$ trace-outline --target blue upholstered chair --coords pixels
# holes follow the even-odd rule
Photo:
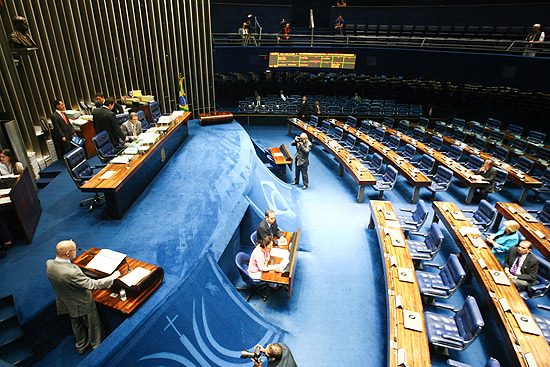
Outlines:
[[[368,159],[369,150],[369,146],[365,143],[363,142],[359,144],[359,148],[355,156],[361,163],[365,164],[370,163],[370,161],[372,160]]]
[[[347,125],[354,127],[356,127],[357,123],[357,118],[353,116],[348,116],[346,122]]]
[[[494,206],[492,206],[489,202],[485,200],[481,200],[479,206],[475,211],[466,209],[463,210],[464,213],[474,213],[470,221],[475,225],[479,227],[483,231],[487,231],[490,226],[496,217],[497,211]]]
[[[251,278],[247,270],[250,259],[249,255],[243,252],[238,252],[235,258],[235,263],[237,267],[242,279],[249,287],[237,287],[237,290],[247,290],[250,292],[245,300],[248,302],[252,296],[252,295],[257,294],[261,296],[264,302],[267,301],[267,296],[264,295],[259,291],[268,287],[267,283],[258,282]]]
[[[330,130],[330,126],[331,126],[329,121],[325,120],[323,120],[319,129],[318,130],[323,133],[328,134],[329,130]]]
[[[385,138],[386,134],[384,130],[380,128],[376,128],[374,136],[374,139],[381,143],[385,140]]]
[[[446,156],[458,162],[462,156],[463,150],[463,149],[456,145],[452,145],[449,151]]]
[[[483,126],[478,123],[473,122],[473,124],[470,128],[470,131],[474,134],[480,136],[484,134],[485,130],[484,126]]]
[[[427,175],[433,170],[435,163],[435,159],[430,156],[426,154],[424,154],[419,162],[418,161],[417,167],[420,171]]]
[[[528,212],[533,213],[537,213],[536,218],[544,225],[548,227],[550,227],[550,200],[547,200],[544,205],[540,211],[528,210]]]
[[[397,130],[403,134],[407,134],[407,133],[409,129],[409,121],[405,120],[401,120],[398,125],[398,129]]]
[[[537,150],[535,153],[535,157],[546,161],[550,161],[550,149],[543,147],[542,147],[538,149]]]
[[[425,133],[422,129],[416,128],[414,128],[412,132],[412,138],[419,142],[423,142],[423,141],[425,137]]]
[[[420,292],[423,297],[427,298],[428,302],[430,304],[434,297],[441,298],[448,298],[457,291],[460,286],[464,281],[466,274],[458,258],[455,254],[450,254],[447,263],[443,266],[439,266],[438,264],[426,262],[423,263],[424,267],[434,267],[439,269],[438,273],[434,272],[419,270],[416,271],[416,276]]]
[[[380,172],[382,168],[383,163],[383,159],[382,158],[378,153],[374,153],[373,157],[370,163],[367,167],[371,174],[377,176],[375,175],[380,175]]]
[[[401,226],[402,230],[408,235],[408,231],[418,231],[423,226],[427,219],[429,213],[428,208],[423,200],[419,200],[414,209],[404,208],[399,209],[402,211],[411,213],[411,215],[406,217],[402,216],[398,216]]]
[[[525,152],[527,150],[528,144],[527,146],[527,141],[522,139],[515,139],[511,146],[514,150],[521,152]]]
[[[536,298],[545,296],[550,288],[550,262],[544,258],[541,257],[535,254],[532,254],[539,260],[539,264],[537,276],[537,284],[529,286],[527,291],[523,291],[519,292],[522,298],[526,299],[531,298]]]
[[[438,223],[431,223],[428,233],[414,232],[410,232],[409,235],[424,236],[424,241],[407,239],[407,244],[411,257],[414,261],[425,260],[432,260],[437,253],[441,248],[444,238]]]
[[[466,134],[461,130],[456,130],[456,128],[453,132],[451,137],[455,140],[459,142],[464,142],[465,138],[466,138]]]
[[[501,123],[501,121],[493,118],[488,118],[486,126],[492,129],[500,129]]]
[[[508,172],[504,170],[499,168],[495,168],[497,172],[494,182],[495,187],[495,191],[493,192],[498,192],[502,190],[505,184],[507,178]]]
[[[251,242],[254,248],[256,245],[256,243],[257,231],[255,231],[251,233],[250,238]]]
[[[467,162],[466,161],[465,167],[470,170],[475,172],[476,171],[483,165],[484,161],[483,159],[479,157],[474,155],[470,155]]]
[[[362,132],[366,134],[368,134],[370,130],[371,126],[369,122],[365,120],[363,122],[362,120],[359,129]]]
[[[434,127],[434,131],[441,134],[445,134],[447,127],[445,123],[441,121],[437,121]]]
[[[418,119],[417,126],[418,127],[424,129],[428,128],[429,124],[429,119],[425,117],[421,117]]]
[[[395,124],[395,119],[394,119],[390,117],[385,117],[383,120],[383,125],[389,127],[389,128],[393,128]]]
[[[373,189],[379,191],[379,195],[378,199],[383,199],[383,195],[384,191],[392,190],[396,182],[398,174],[397,170],[393,166],[387,165],[386,171],[381,180],[377,180],[376,184],[373,187]]]
[[[357,151],[357,149],[355,147],[357,140],[356,138],[352,133],[348,134],[346,138],[343,142],[342,146],[347,150],[352,153],[356,153]]]
[[[543,185],[539,188],[532,188],[532,189],[535,193],[534,198],[537,199],[540,194],[545,193],[549,193],[550,191],[550,168],[548,168],[544,171],[543,175],[538,178],[539,181],[543,183]]]
[[[65,154],[63,157],[71,178],[79,189],[83,185],[94,176],[94,169],[89,164],[86,158],[86,153],[82,147],[78,147]],[[89,208],[90,213],[98,203],[99,205],[104,198],[105,197],[96,193],[93,198],[84,199],[80,203],[80,207],[83,207],[85,202],[91,201]]]
[[[386,144],[388,148],[389,148],[394,151],[397,151],[399,147],[400,143],[400,138],[394,135],[390,135],[389,139]]]
[[[149,123],[145,117],[145,115],[144,111],[141,111],[141,110],[137,112],[138,118],[141,124],[142,130],[144,132],[150,128],[150,124]]]
[[[521,136],[523,129],[523,127],[518,125],[512,124],[511,123],[508,127],[507,132],[508,133],[512,135],[519,136]]]
[[[508,149],[505,148],[501,146],[496,146],[498,147],[495,147],[492,153],[493,157],[505,162],[508,156]]]
[[[535,131],[530,131],[527,137],[527,139],[528,141],[536,144],[540,144],[544,143],[545,137],[546,139],[546,134],[541,132]]]
[[[157,101],[155,101],[150,104],[150,110],[154,121],[156,124],[162,115],[162,112],[160,111],[159,102]]]
[[[533,315],[533,317],[543,334],[548,343],[550,344],[550,318],[537,315]],[[550,311],[550,307],[546,305],[537,304],[537,307],[544,310],[549,311]]]
[[[91,138],[93,144],[96,150],[98,156],[102,163],[108,163],[109,161],[117,156],[117,150],[110,141],[107,131],[103,131]]]
[[[431,148],[440,151],[442,147],[443,143],[443,141],[441,137],[436,136],[432,136],[429,146]]]
[[[458,310],[454,310],[452,305],[435,302],[436,307],[449,310],[454,312],[455,316],[448,316],[428,311],[424,312],[426,326],[428,337],[428,342],[436,348],[436,352],[449,348],[457,350],[464,350],[475,340],[480,333],[484,323],[482,316],[476,301],[472,296],[468,296],[462,308]]]
[[[485,149],[486,145],[486,140],[479,137],[476,137],[472,143],[471,145],[472,147],[482,151],[483,150]]]
[[[493,130],[489,136],[489,139],[495,142],[497,142],[501,143],[504,141],[505,133],[497,130]]]
[[[120,113],[122,114],[117,114],[116,117],[119,125],[121,125],[125,122],[129,120],[129,114],[127,113]]]
[[[456,118],[453,118],[452,123],[453,128],[458,129],[464,129],[466,124],[465,119],[458,118],[454,117]]]
[[[411,161],[414,159],[416,152],[416,147],[413,146],[409,144],[407,144],[401,154],[402,157],[406,160],[410,162]]]
[[[343,140],[344,138],[344,132],[342,128],[336,126],[334,129],[334,131],[331,135],[331,138],[339,142]]]
[[[534,162],[530,159],[526,157],[522,156],[520,156],[514,167],[522,171],[527,174],[531,171],[534,165]]]
[[[460,362],[450,359],[447,360],[447,365],[451,367],[472,367],[471,365]],[[501,367],[499,361],[491,357],[490,357],[485,366],[486,367]]]
[[[450,185],[453,176],[453,172],[449,169],[441,165],[437,168],[436,173],[432,178],[431,185],[426,188],[432,193],[431,199],[433,200],[435,198],[436,192],[447,191]]]
[[[311,115],[309,121],[307,123],[312,126],[316,127],[317,126],[319,121],[318,122],[318,117],[314,115]]]

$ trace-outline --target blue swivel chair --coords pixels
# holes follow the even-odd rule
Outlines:
[[[342,128],[338,127],[335,127],[334,131],[331,135],[331,138],[339,142],[343,140],[344,136],[344,132]]]
[[[347,125],[354,127],[356,127],[357,123],[357,118],[352,116],[348,116],[346,122]]]
[[[423,142],[424,138],[425,138],[425,132],[422,130],[418,128],[414,128],[412,132],[412,138],[419,142]]]
[[[401,227],[407,236],[409,231],[416,231],[420,230],[426,221],[429,213],[428,208],[423,200],[419,200],[414,209],[404,208],[399,209],[402,211],[411,213],[411,215],[406,217],[402,216],[399,216],[399,220],[401,224]]]
[[[466,138],[466,134],[461,130],[457,130],[455,129],[452,134],[452,138],[457,141],[460,142],[464,142],[465,138]]]
[[[418,119],[417,126],[418,127],[424,129],[428,128],[429,124],[429,119],[425,117],[421,117]]]
[[[437,253],[441,248],[444,238],[438,223],[432,223],[428,232],[429,233],[413,232],[408,233],[411,235],[424,236],[424,241],[407,239],[407,245],[412,259],[416,262],[423,260],[432,260]]]
[[[486,145],[486,140],[478,137],[476,137],[472,143],[471,146],[481,151],[485,149]]]
[[[157,101],[155,101],[150,104],[150,110],[153,117],[154,122],[157,123],[161,116],[162,116],[162,112],[160,111],[159,102]]]
[[[314,115],[311,115],[309,120],[308,123],[309,125],[314,126],[314,127],[318,125],[318,117]]]
[[[535,157],[538,158],[539,158],[545,161],[550,161],[550,149],[543,147],[542,147],[538,149],[537,150],[535,153]]]
[[[400,138],[394,135],[390,135],[388,142],[386,143],[387,147],[394,151],[397,151],[399,147],[400,143]]]
[[[435,347],[436,352],[446,352],[448,348],[459,350],[464,350],[478,337],[484,324],[482,316],[476,301],[472,296],[468,296],[462,308],[458,310],[454,310],[452,305],[436,302],[435,306],[440,309],[448,309],[456,314],[453,316],[448,316],[428,311],[424,312],[426,326],[428,337],[428,342]]]
[[[433,170],[435,163],[435,159],[430,156],[426,154],[424,154],[421,159],[417,165],[417,168],[422,172],[427,175]]]
[[[514,167],[522,171],[527,174],[531,171],[534,165],[534,162],[530,159],[526,157],[522,156],[520,156]]]
[[[257,231],[255,231],[251,233],[250,238],[251,242],[254,247],[256,246],[256,243]]]
[[[361,163],[365,164],[370,163],[371,160],[368,159],[369,150],[369,146],[365,143],[363,143],[363,142],[359,144],[359,149],[355,156]]]
[[[375,132],[374,139],[381,143],[383,143],[383,142],[385,139],[386,134],[385,131],[380,128],[376,128]]]
[[[544,141],[546,137],[546,134],[541,132],[535,131],[530,131],[527,137],[527,140],[530,142],[537,144],[542,144]]]
[[[500,129],[501,123],[501,121],[493,118],[488,118],[486,126],[492,129]]]
[[[357,140],[355,136],[350,133],[351,134],[348,134],[346,138],[343,142],[342,146],[351,153],[356,153],[357,151],[357,149],[355,148]]]
[[[436,192],[447,191],[450,185],[453,176],[453,172],[447,168],[443,166],[438,166],[436,173],[432,178],[431,185],[427,189],[432,193],[431,200],[435,199]]]
[[[474,134],[478,136],[482,136],[484,134],[485,130],[485,128],[481,125],[477,123],[472,123],[474,124],[470,127],[470,131]]]
[[[384,125],[392,129],[395,124],[395,119],[394,119],[390,117],[384,117],[383,121],[383,125]]]
[[[538,178],[539,181],[543,183],[543,185],[539,188],[533,188],[531,189],[535,192],[534,199],[538,199],[539,195],[543,193],[549,193],[550,191],[550,168],[548,168],[544,171],[543,175]]]
[[[508,172],[502,169],[498,168],[496,168],[497,173],[494,180],[495,190],[494,192],[498,192],[502,190],[505,184],[507,178]]]
[[[397,170],[393,166],[387,165],[386,171],[381,180],[377,180],[376,184],[373,187],[373,189],[379,191],[379,195],[378,199],[383,199],[383,195],[384,191],[392,190],[396,182],[398,174]]]
[[[468,159],[468,160],[464,166],[468,169],[475,172],[476,171],[480,168],[481,168],[484,162],[484,160],[483,159],[479,157],[474,155],[470,155]]]
[[[86,158],[86,153],[82,147],[78,147],[65,154],[63,157],[71,178],[79,189],[83,185],[94,176],[94,169],[89,164]],[[94,207],[102,202],[104,196],[95,193],[94,197],[83,200],[80,203],[80,207],[83,207],[85,202],[91,201],[89,208],[89,212],[93,211]]]
[[[525,152],[527,150],[528,144],[527,146],[527,141],[522,139],[515,139],[511,146],[514,150],[521,152]]]
[[[508,133],[512,135],[519,136],[521,136],[523,129],[523,127],[518,125],[512,124],[511,123],[508,127],[507,132]]]
[[[141,110],[137,112],[138,118],[141,124],[142,130],[144,132],[150,128],[150,125],[145,117],[145,115],[144,111],[141,111]]]
[[[119,125],[121,125],[125,122],[129,120],[129,114],[127,113],[120,113],[122,114],[117,114],[116,117]]]
[[[441,121],[437,121],[434,127],[434,131],[441,134],[445,134],[447,127],[445,123]]]
[[[463,363],[450,359],[447,360],[447,365],[451,367],[472,367],[471,365]],[[491,357],[490,357],[485,366],[483,367],[501,367],[499,361]]]
[[[429,147],[438,151],[440,151],[442,147],[443,142],[442,138],[441,138],[437,136],[432,136],[429,146]]]
[[[450,254],[447,263],[443,266],[439,266],[438,264],[426,262],[423,263],[424,267],[434,267],[439,269],[439,273],[427,271],[419,270],[416,271],[416,276],[421,295],[427,299],[428,303],[432,303],[434,298],[448,298],[457,291],[460,286],[464,281],[466,274],[458,258],[455,254]]]
[[[533,254],[539,261],[539,264],[537,276],[537,284],[529,286],[527,291],[521,291],[519,292],[522,298],[526,299],[531,298],[536,298],[545,296],[550,288],[550,262],[544,258],[537,255]]]
[[[107,131],[103,131],[91,138],[93,144],[96,150],[97,154],[100,159],[102,163],[108,163],[109,161],[117,156],[117,150],[110,141]]]
[[[378,153],[374,153],[374,154],[370,163],[367,167],[371,174],[375,176],[377,175],[381,175],[380,172],[382,168],[383,163],[383,159],[382,158]]]
[[[498,147],[495,147],[492,153],[493,157],[505,162],[508,156],[508,149],[505,148],[501,146],[496,146]]]
[[[537,315],[533,315],[533,317],[541,330],[545,338],[550,345],[550,318]],[[550,311],[550,307],[546,305],[537,304],[537,307],[544,310],[549,311]]]
[[[252,296],[252,295],[257,294],[261,296],[264,302],[267,301],[267,296],[264,295],[259,291],[268,287],[267,283],[258,282],[251,278],[247,270],[250,259],[249,255],[243,252],[238,252],[235,258],[235,263],[238,269],[242,279],[249,287],[237,287],[237,290],[247,290],[250,292],[245,300],[248,302]]]
[[[325,120],[323,120],[321,124],[321,126],[318,130],[323,133],[328,134],[328,133],[330,129],[330,122]]]
[[[403,134],[407,134],[407,133],[409,129],[409,121],[405,120],[401,120],[398,125],[398,129],[397,130]]]
[[[416,147],[413,146],[409,144],[407,144],[401,154],[402,157],[406,160],[410,162],[414,159],[416,152]]]
[[[465,127],[465,119],[457,118],[453,118],[452,123],[453,128],[458,129],[464,129]]]
[[[478,207],[475,211],[466,209],[462,210],[465,213],[474,213],[471,219],[471,223],[479,227],[481,231],[487,231],[494,220],[497,214],[497,210],[487,201],[483,199],[480,203]]]
[[[463,150],[463,149],[456,145],[452,145],[449,151],[446,156],[458,162],[462,156]]]
[[[548,227],[550,227],[550,200],[548,200],[540,211],[528,210],[528,212],[533,213],[537,213],[536,218],[544,225]]]
[[[502,143],[504,141],[505,133],[497,130],[493,130],[489,136],[489,139],[493,141],[494,142]]]
[[[367,134],[369,133],[371,125],[370,124],[368,121],[361,121],[361,122],[359,130],[364,133]]]

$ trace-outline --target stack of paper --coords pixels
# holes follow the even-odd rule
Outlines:
[[[125,284],[130,287],[135,285],[137,284],[151,273],[151,271],[140,267],[138,267],[124,276],[118,279],[121,281]]]
[[[53,141],[53,140],[50,139],[46,141],[47,146],[52,163],[57,161],[58,159]]]
[[[87,268],[97,270],[108,274],[112,274],[124,259],[126,256],[126,254],[111,250],[107,249],[103,249],[87,264]]]

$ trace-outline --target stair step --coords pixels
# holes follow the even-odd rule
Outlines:
[[[0,331],[0,348],[22,337],[23,333],[22,329],[19,327],[17,319],[10,319],[3,323],[2,323]]]
[[[19,365],[23,362],[30,358],[33,354],[33,353],[30,349],[24,348],[19,348],[8,353],[1,355],[0,358],[3,361],[15,366]]]
[[[55,179],[55,177],[41,177],[40,179],[36,181],[37,186],[41,189],[45,187]]]
[[[0,309],[0,324],[5,321],[10,319],[14,317],[16,317],[16,311],[14,306],[12,305],[8,305],[10,306],[5,306],[1,308]]]
[[[54,170],[50,171],[40,171],[40,177],[43,178],[52,178],[52,179],[56,177],[56,176],[62,172],[61,170],[57,171],[53,171]]]

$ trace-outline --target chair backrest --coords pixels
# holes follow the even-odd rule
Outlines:
[[[243,252],[238,252],[235,258],[235,263],[238,269],[242,279],[245,283],[252,286],[256,284],[254,280],[249,275],[247,270],[250,259],[249,255]]]
[[[384,125],[392,129],[395,124],[395,119],[394,119],[390,117],[384,117],[383,121],[383,125]]]
[[[464,340],[464,344],[468,345],[476,339],[484,325],[483,319],[475,298],[471,296],[468,296],[465,301],[463,308],[458,311],[455,316],[455,321],[458,327],[459,334]]]
[[[533,168],[534,162],[530,159],[526,157],[522,156],[520,156],[515,166],[517,168],[521,170],[526,173],[528,173]]]
[[[447,127],[445,123],[441,121],[437,121],[434,127],[434,131],[438,132],[439,133],[444,134],[446,131]]]
[[[432,138],[429,145],[432,149],[439,150],[441,149],[443,142],[443,141],[440,137],[436,136],[432,136]]]
[[[386,169],[386,171],[384,175],[383,181],[391,183],[392,185],[396,182],[398,174],[397,169],[390,165],[388,165]]]
[[[64,155],[64,160],[67,168],[71,177],[77,186],[78,188],[82,185],[93,176],[93,171],[86,159],[86,153],[82,147],[77,147]]]
[[[447,262],[444,267],[440,271],[440,276],[442,280],[445,285],[451,288],[450,291],[455,290],[461,285],[465,278],[466,274],[458,258],[455,254],[450,254]]]
[[[403,152],[403,157],[407,159],[413,159],[416,153],[416,147],[412,146],[411,144],[407,144]]]
[[[346,139],[347,143],[347,145],[349,148],[353,148],[355,146],[356,142],[357,141],[355,136],[354,135],[350,133],[351,134],[348,134]]]
[[[318,117],[314,115],[312,115],[310,116],[309,125],[313,126],[317,126],[318,122]]]
[[[325,134],[326,132],[327,134],[330,129],[330,125],[331,126],[329,121],[324,120],[323,122],[322,120],[321,126],[321,130],[325,132]]]
[[[412,138],[420,142],[422,142],[424,139],[425,134],[424,131],[418,128],[414,128],[413,131]]]
[[[120,113],[122,114],[117,114],[116,117],[119,125],[121,125],[125,122],[129,120],[129,114],[127,113]]]
[[[405,120],[401,120],[399,123],[398,127],[398,131],[404,134],[405,134],[408,132],[409,128],[409,122]]]
[[[378,173],[381,169],[383,163],[383,159],[382,158],[378,153],[374,153],[371,163],[369,166],[369,170],[373,173]]]
[[[150,126],[146,118],[145,119],[145,115],[144,111],[141,111],[141,110],[137,112],[138,118],[139,122],[140,121],[142,129],[142,131],[144,131],[148,130]]]
[[[357,118],[352,116],[348,116],[346,122],[347,124],[351,126],[356,127],[357,123]]]
[[[369,122],[364,120],[365,121],[362,121],[360,126],[360,130],[366,133],[369,132],[371,126]]]
[[[374,139],[380,142],[382,142],[384,140],[385,136],[385,131],[380,128],[378,128],[375,130],[375,134]]]
[[[486,126],[492,129],[499,129],[501,125],[501,121],[493,118],[488,118]]]
[[[453,172],[449,169],[442,165],[441,165],[437,167],[436,173],[432,179],[432,180],[436,182],[440,185],[444,185],[447,186],[449,185],[451,181],[453,176]]]
[[[343,138],[343,129],[339,127],[335,127],[334,133],[332,137],[337,140],[339,140]]]
[[[501,191],[504,185],[507,178],[508,172],[502,169],[498,168],[496,168],[497,173],[494,181],[495,187],[495,192],[500,191]]]
[[[550,161],[550,149],[543,147],[542,147],[538,149],[537,150],[535,153],[535,157],[540,158],[546,161]]]
[[[547,168],[544,172],[542,176],[539,179],[539,181],[543,182],[543,185],[546,185],[550,183],[550,168]]]
[[[504,132],[499,131],[497,130],[493,130],[490,135],[489,138],[490,139],[499,142],[503,142],[505,136]]]
[[[253,246],[256,246],[256,243],[257,231],[255,231],[251,233],[250,238],[251,242]]]
[[[362,142],[359,146],[360,157],[364,158],[368,155],[369,151],[369,147],[366,143]]]
[[[477,123],[474,123],[471,127],[471,131],[475,134],[476,134],[480,135],[484,133],[485,129],[483,126]]]
[[[450,158],[456,161],[457,161],[461,158],[463,151],[463,149],[456,145],[452,145],[447,155]]]
[[[484,225],[486,229],[493,221],[496,216],[497,212],[495,208],[486,200],[483,199],[474,213],[473,216],[477,221]]]
[[[486,140],[482,139],[483,138],[476,137],[473,142],[472,145],[474,148],[481,150],[485,149],[486,144]]]
[[[523,127],[518,125],[513,124],[509,124],[507,131],[508,134],[520,136],[523,130]]]
[[[537,219],[538,219],[543,223],[549,223],[550,221],[550,200],[547,200],[540,212],[537,215]]]
[[[511,146],[513,148],[521,151],[525,151],[527,148],[527,141],[522,139],[515,139]]]
[[[464,141],[466,136],[464,132],[461,130],[454,130],[452,136],[452,138],[461,142],[463,142]]]
[[[433,222],[430,226],[430,228],[429,232],[424,241],[424,242],[429,249],[434,253],[438,251],[441,247],[444,239],[444,237],[440,228],[438,224]]]
[[[396,137],[398,136],[391,135],[389,139],[388,146],[393,150],[395,150],[399,147],[400,143],[400,138]]]
[[[420,228],[423,225],[427,218],[429,213],[428,208],[423,200],[419,200],[412,214],[412,220],[416,223],[418,223]]]
[[[162,113],[160,110],[158,101],[155,101],[151,103],[150,106],[151,113],[155,122],[156,123],[162,115]]]
[[[423,128],[427,128],[429,125],[429,119],[425,117],[421,117],[418,119],[417,126]]]
[[[465,119],[458,118],[454,117],[452,121],[452,126],[455,128],[459,128],[461,129],[465,127]]]
[[[527,140],[537,144],[543,143],[546,137],[546,134],[542,132],[534,131],[530,131],[527,137]]]
[[[110,141],[107,131],[103,131],[91,138],[93,144],[96,150],[98,156],[103,163],[105,163],[111,159],[112,159],[115,154],[116,157],[116,149]]]
[[[508,153],[508,149],[505,148],[501,146],[496,146],[492,153],[493,157],[494,157],[502,161],[504,161],[507,159]]]
[[[422,157],[418,168],[422,170],[431,171],[431,170],[434,166],[435,162],[434,158],[426,154],[425,153]]]
[[[484,161],[483,159],[479,157],[474,155],[470,155],[467,164],[466,162],[466,167],[471,170],[474,171],[478,170],[482,165],[483,165]]]

